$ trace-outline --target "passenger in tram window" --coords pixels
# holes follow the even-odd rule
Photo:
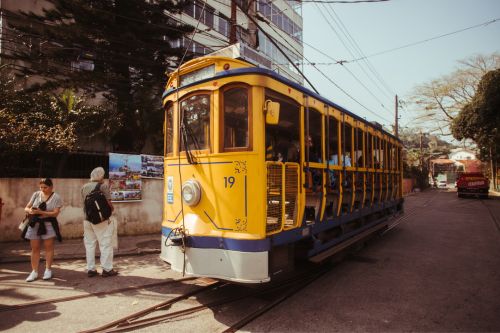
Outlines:
[[[343,156],[343,166],[346,167],[351,167],[352,163],[351,162],[350,153],[348,152],[344,155]]]
[[[321,162],[320,158],[315,146],[313,140],[310,135],[309,137],[308,135],[306,143],[309,148],[309,162]]]
[[[357,161],[357,166],[360,167],[364,167],[364,164],[363,155],[360,155]]]
[[[287,151],[286,160],[288,162],[299,162],[299,146],[297,141],[291,140],[290,139]]]

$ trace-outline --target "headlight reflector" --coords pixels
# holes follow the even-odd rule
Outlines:
[[[199,202],[201,198],[201,187],[198,181],[194,179],[191,179],[187,181],[182,185],[182,198],[185,203],[189,206],[196,206]]]

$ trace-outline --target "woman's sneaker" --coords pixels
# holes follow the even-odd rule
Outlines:
[[[46,269],[43,276],[43,280],[50,280],[53,276],[52,271],[48,269]]]
[[[38,272],[36,271],[32,271],[26,279],[26,282],[30,282],[35,281],[38,277]]]

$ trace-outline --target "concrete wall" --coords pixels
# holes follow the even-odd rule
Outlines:
[[[157,179],[142,179],[142,192],[143,200],[139,202],[113,203],[115,208],[114,214],[117,218],[119,223],[118,234],[123,235],[133,235],[155,233],[160,234],[163,209],[162,205],[163,187],[163,180]],[[18,226],[25,215],[24,209],[34,191],[39,190],[39,179],[29,178],[0,178],[0,198],[2,205],[0,209],[0,241],[11,241],[20,239],[20,233]],[[78,238],[83,236],[83,227],[82,223],[83,217],[82,201],[80,192],[81,186],[89,180],[83,179],[54,179],[54,190],[63,198],[64,206],[58,218],[63,238]]]

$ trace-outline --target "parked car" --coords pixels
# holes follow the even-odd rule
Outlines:
[[[459,177],[457,181],[457,193],[458,197],[473,196],[478,196],[479,198],[486,199],[488,198],[489,184],[489,179],[481,173],[462,173]]]
[[[438,183],[438,188],[447,188],[447,181],[445,180],[439,180]]]

